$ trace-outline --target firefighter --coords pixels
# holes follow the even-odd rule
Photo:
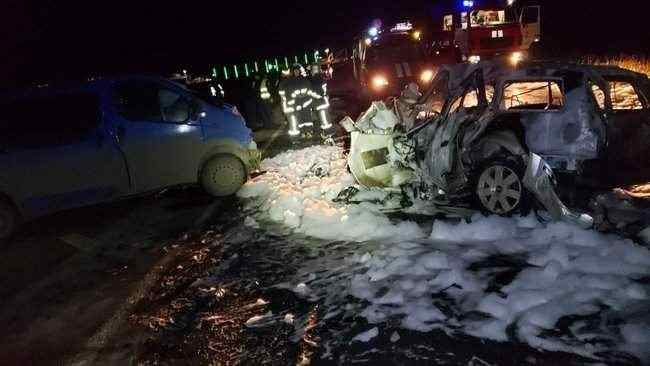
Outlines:
[[[326,135],[325,131],[329,130],[332,126],[329,120],[329,97],[327,93],[327,84],[321,72],[320,65],[314,64],[311,68],[311,86],[312,94],[316,100],[313,108],[320,123],[321,135],[324,136]]]
[[[291,68],[291,74],[280,83],[279,94],[281,98],[283,111],[289,122],[289,129],[288,134],[291,136],[298,136],[302,127],[313,126],[312,111],[312,105],[314,102],[314,94],[312,90],[310,81],[306,78],[304,68],[299,64],[294,64]]]

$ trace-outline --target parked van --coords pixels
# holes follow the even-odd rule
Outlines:
[[[124,77],[97,80],[73,87],[36,89],[4,97],[0,104],[0,238],[8,238],[20,222],[58,211],[127,197],[178,185],[199,184],[214,197],[232,195],[245,183],[259,156],[250,130],[236,108],[228,105],[216,105],[180,85],[164,79],[151,77]]]

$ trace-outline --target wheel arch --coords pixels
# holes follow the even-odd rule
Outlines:
[[[472,151],[472,161],[479,164],[482,162],[493,158],[504,151],[515,156],[525,156],[528,152],[524,144],[514,131],[508,130],[488,131],[484,136],[480,138],[476,148]]]
[[[248,150],[241,146],[241,144],[234,140],[228,139],[221,139],[214,142],[213,146],[204,153],[199,163],[199,168],[197,172],[197,180],[200,180],[202,172],[207,162],[216,155],[221,154],[228,154],[237,157],[245,167],[247,175],[249,175],[256,165]]]

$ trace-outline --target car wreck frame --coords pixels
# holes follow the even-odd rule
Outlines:
[[[533,63],[514,68],[497,62],[485,62],[475,65],[466,64],[442,67],[428,90],[422,95],[413,87],[388,104],[395,117],[394,126],[377,128],[373,123],[383,104],[376,103],[354,123],[351,119],[342,122],[352,137],[349,165],[354,176],[362,186],[373,187],[409,188],[414,199],[425,199],[437,204],[478,205],[483,211],[504,215],[523,211],[536,201],[555,219],[570,221],[585,227],[591,226],[593,221],[589,216],[573,212],[558,198],[555,173],[572,176],[578,181],[595,183],[602,187],[643,182],[646,174],[631,174],[630,171],[647,173],[650,169],[639,169],[639,158],[630,164],[630,158],[649,151],[643,141],[645,134],[650,134],[650,120],[648,99],[650,84],[646,76],[618,68],[564,63]],[[506,109],[504,99],[507,85],[548,82],[548,101],[529,106],[517,100]],[[613,95],[609,82],[627,83],[634,88],[633,110],[616,111],[612,102]],[[514,172],[518,179],[503,179],[503,172]],[[373,155],[373,165],[369,167],[363,159]],[[513,186],[521,188],[517,196],[512,190]],[[618,174],[611,174],[614,166]]]

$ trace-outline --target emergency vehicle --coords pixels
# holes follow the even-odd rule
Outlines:
[[[426,48],[422,38],[422,32],[414,27],[411,22],[401,22],[387,28],[371,27],[365,35],[356,40],[352,53],[353,75],[357,85],[360,99],[365,100],[376,100],[391,96],[399,95],[400,91],[410,82],[415,82],[423,86],[431,81],[434,75],[434,70],[430,67]]]
[[[467,61],[475,63],[481,60],[507,56],[514,65],[525,58],[533,45],[541,39],[540,6],[519,6],[512,0],[507,0],[507,5],[501,6],[490,3],[486,4],[479,4],[473,0],[463,0],[464,10],[445,15],[442,20],[442,31],[435,34],[432,51],[435,56],[455,58],[459,61]]]

